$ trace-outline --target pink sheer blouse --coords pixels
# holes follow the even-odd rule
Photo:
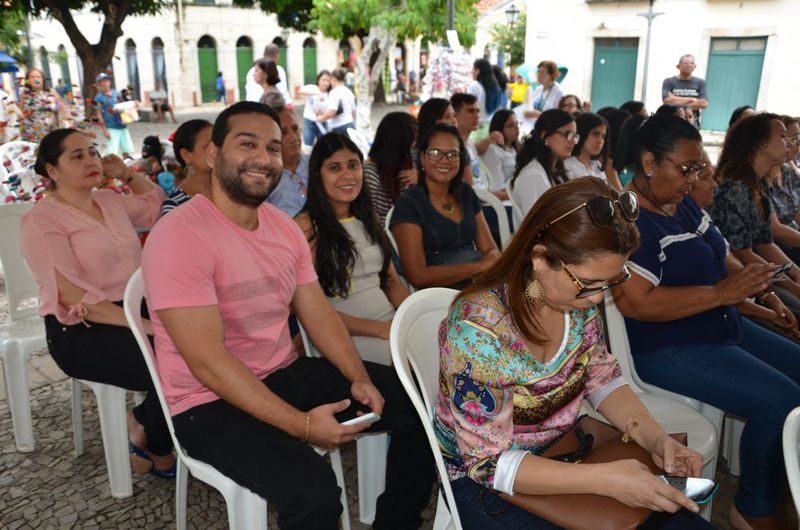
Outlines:
[[[153,190],[141,195],[122,195],[110,190],[93,191],[93,199],[102,212],[104,223],[53,197],[46,197],[23,216],[20,229],[20,244],[22,253],[39,288],[41,317],[52,313],[64,326],[82,322],[86,314],[85,304],[95,304],[106,301],[122,301],[127,281],[140,264],[142,249],[135,228],[149,229],[159,217],[160,207],[166,195],[157,185]],[[59,302],[55,270],[86,292],[79,303],[65,308]]]

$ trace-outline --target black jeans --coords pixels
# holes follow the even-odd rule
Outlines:
[[[340,492],[330,465],[305,442],[250,415],[221,399],[191,409],[173,417],[177,437],[189,455],[210,464],[227,476],[276,505],[279,527],[285,529],[337,529],[341,511]],[[365,361],[370,378],[386,400],[381,420],[367,431],[391,431],[391,439],[387,462],[386,491],[378,498],[376,518],[372,526],[376,529],[416,529],[423,523],[419,513],[428,505],[435,472],[430,447],[419,419],[392,368]],[[266,377],[263,382],[271,391],[298,409],[306,411],[320,405],[350,398],[350,382],[326,359],[304,357]]]
[[[144,401],[132,410],[137,421],[144,426],[147,439],[147,448],[152,454],[161,456],[169,454],[173,448],[170,434],[143,355],[130,329],[125,327],[89,322],[90,328],[81,323],[68,326],[63,325],[52,315],[45,315],[45,322],[47,342],[50,354],[64,373],[71,377],[112,385],[134,391],[146,391],[147,395]]]

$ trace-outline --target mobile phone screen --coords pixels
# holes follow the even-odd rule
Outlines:
[[[709,501],[716,492],[720,484],[710,479],[689,477],[666,476],[662,475],[664,481],[671,486],[679,490],[692,500],[699,504],[702,504]]]

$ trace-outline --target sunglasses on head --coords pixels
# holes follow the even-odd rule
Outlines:
[[[610,197],[600,196],[593,198],[579,205],[546,224],[542,229],[542,232],[559,221],[563,219],[585,207],[586,208],[590,218],[595,225],[602,226],[611,224],[615,218],[616,212],[618,207],[623,218],[630,222],[634,222],[638,219],[640,211],[638,197],[632,192],[627,191],[620,194],[618,199],[611,199]]]

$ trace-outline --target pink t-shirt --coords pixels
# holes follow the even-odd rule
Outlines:
[[[258,208],[259,227],[252,231],[243,229],[228,219],[205,197],[198,195],[162,219],[150,235],[143,253],[142,267],[155,336],[156,363],[167,403],[173,416],[199,405],[219,399],[217,395],[195,378],[158,318],[155,311],[171,308],[218,305],[224,325],[224,345],[229,352],[243,363],[260,379],[298,359],[288,328],[289,306],[297,286],[317,281],[309,247],[304,235],[292,219],[272,205],[264,204]]]
[[[47,196],[22,217],[20,228],[20,245],[22,253],[39,288],[41,317],[52,313],[62,324],[71,325],[81,322],[86,313],[85,304],[95,304],[105,301],[121,301],[129,278],[140,265],[142,249],[135,228],[149,229],[159,217],[161,203],[166,196],[160,186],[155,186],[151,191],[140,195],[123,195],[108,189],[93,192],[93,199],[102,211],[103,223],[52,196]],[[69,307],[59,304],[55,270],[68,280],[86,292],[79,304]]]

